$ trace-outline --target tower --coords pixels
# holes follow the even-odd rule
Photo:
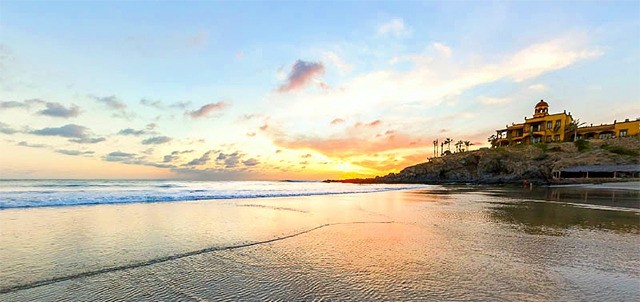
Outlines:
[[[548,115],[548,109],[549,105],[544,100],[540,100],[540,102],[539,102],[535,105],[534,118],[541,117]]]

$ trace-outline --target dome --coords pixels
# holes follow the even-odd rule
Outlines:
[[[535,107],[537,108],[538,107],[549,107],[548,102],[547,104],[544,100],[540,100],[536,105]]]

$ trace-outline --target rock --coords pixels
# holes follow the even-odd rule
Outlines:
[[[557,143],[548,144],[545,148],[529,145],[502,148],[483,148],[473,151],[455,153],[402,169],[399,173],[391,173],[385,176],[378,176],[374,178],[360,179],[337,180],[341,182],[366,183],[475,183],[484,184],[507,183],[521,183],[525,181],[537,184],[553,182],[552,171],[565,167],[583,165],[615,165],[636,164],[640,163],[640,157],[632,155],[623,155],[610,152],[610,146],[614,146],[635,152],[640,154],[640,137],[630,137],[590,142],[590,150],[580,153],[573,142]]]

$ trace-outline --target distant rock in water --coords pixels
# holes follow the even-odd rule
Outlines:
[[[629,137],[601,141],[583,142],[575,143],[571,142],[529,145],[523,145],[511,147],[485,148],[478,150],[458,153],[431,159],[427,162],[408,167],[399,172],[373,178],[357,179],[334,180],[339,182],[358,183],[478,183],[483,184],[516,183],[528,182],[537,184],[559,182],[552,177],[552,172],[566,167],[588,165],[627,165],[640,163],[640,137]]]

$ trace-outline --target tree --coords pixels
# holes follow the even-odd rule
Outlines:
[[[448,147],[447,150],[450,151],[450,144],[454,141],[450,138],[446,138],[444,142],[445,145],[446,143]]]
[[[582,122],[578,119],[574,119],[567,127],[568,132],[569,131],[573,131],[574,132],[574,136],[573,140],[574,142],[577,141],[577,132],[578,128],[586,124],[586,122]]]
[[[455,144],[457,152],[462,152],[465,150],[461,147],[464,145],[464,142],[461,140],[460,140]]]
[[[463,142],[466,148],[466,151],[469,151],[469,147],[474,144],[469,141],[465,141]]]
[[[496,147],[497,137],[494,133],[493,135],[492,135],[488,138],[488,142],[490,143],[492,147]]]

